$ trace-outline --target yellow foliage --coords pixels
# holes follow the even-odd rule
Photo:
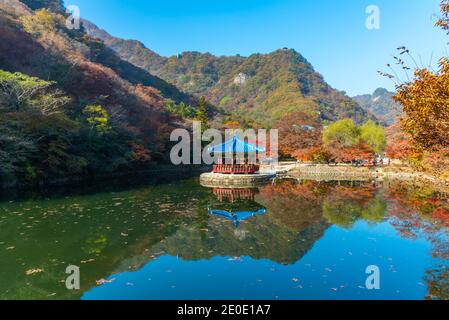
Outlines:
[[[419,147],[429,151],[436,150],[449,146],[449,60],[445,58],[440,60],[440,69],[436,72],[432,72],[427,69],[420,69],[415,72],[415,79],[411,82],[399,86],[395,99],[403,105],[405,114],[401,124],[404,131],[410,135],[414,143]]]
[[[29,33],[34,35],[38,35],[47,32],[53,32],[57,30],[64,22],[63,16],[53,13],[47,9],[42,9],[35,12],[34,14],[22,16],[20,19],[25,31]]]

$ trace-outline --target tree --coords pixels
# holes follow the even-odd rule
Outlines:
[[[386,143],[385,133],[383,128],[370,121],[359,127],[356,125],[352,119],[343,119],[332,124],[324,130],[323,137],[323,143],[326,156],[330,162],[352,162],[355,160],[363,160],[367,161],[372,160],[375,153],[378,153],[384,150]]]
[[[49,92],[49,88],[55,83],[46,81],[19,73],[11,73],[1,70],[0,71],[0,111],[17,112],[24,111],[31,108],[38,110],[44,114],[48,114],[54,112],[70,100],[66,97],[60,97],[60,93],[56,91],[52,92]]]
[[[102,106],[98,105],[88,105],[83,109],[83,113],[86,118],[87,123],[90,125],[90,129],[95,131],[100,134],[104,134],[110,132],[111,128],[109,124],[109,113]]]
[[[394,99],[403,105],[405,116],[401,122],[402,128],[411,138],[413,143],[417,146],[426,150],[432,151],[441,148],[449,147],[449,76],[449,60],[444,58],[440,60],[440,67],[437,72],[433,72],[426,69],[420,69],[415,72],[415,79],[398,87],[397,93]]]
[[[23,135],[19,135],[15,132],[6,127],[0,123],[0,178],[6,177],[10,178],[18,171],[28,166],[30,157],[36,155],[37,149],[35,143]]]
[[[166,107],[167,111],[173,114],[180,116],[181,118],[188,119],[192,119],[196,117],[197,113],[195,109],[189,105],[185,104],[187,103],[182,102],[178,105],[173,102],[173,101],[169,100],[166,104]]]
[[[359,129],[352,119],[343,119],[332,124],[325,129],[323,133],[323,142],[325,147],[336,146],[345,148],[352,147],[358,144],[360,140],[360,131]]]
[[[385,149],[386,143],[386,136],[385,131],[382,127],[378,125],[373,121],[369,121],[360,127],[360,136],[363,141],[376,153],[380,153]]]
[[[209,121],[209,111],[208,104],[205,97],[203,96],[202,96],[199,101],[197,112],[196,120],[200,121],[202,126],[202,130],[204,131],[210,128]]]
[[[409,160],[415,158],[419,158],[422,154],[414,148],[412,144],[411,139],[405,132],[401,130],[400,122],[398,122],[386,129],[387,142],[386,151],[387,156],[392,159]]]
[[[442,0],[440,4],[440,10],[442,14],[438,21],[437,20],[436,26],[438,26],[444,30],[449,34],[449,0]]]
[[[295,157],[296,159],[305,161],[314,160],[314,156],[318,153],[322,145],[321,139],[323,127],[316,115],[312,115],[302,112],[299,112],[291,114],[285,116],[276,124],[279,131],[279,140],[280,150],[283,154]]]
[[[449,78],[449,59],[443,57],[439,62],[439,67],[437,71],[432,71],[427,68],[420,68],[416,67],[414,71],[414,78],[410,81],[398,85],[396,94],[394,99],[403,105],[405,115],[401,122],[401,126],[405,133],[409,135],[414,146],[425,151],[436,151],[440,149],[449,147]],[[449,0],[442,0],[440,6],[441,12],[441,16],[435,25],[440,27],[449,34]],[[410,52],[405,47],[399,48],[401,55]],[[404,64],[403,60],[396,57],[400,64]],[[411,69],[403,66],[404,70]],[[386,76],[394,77],[390,75]]]
[[[53,13],[47,9],[41,9],[30,15],[25,15],[20,18],[25,31],[33,35],[39,35],[45,32],[53,32],[60,28],[64,25],[64,20],[62,16],[58,14]]]

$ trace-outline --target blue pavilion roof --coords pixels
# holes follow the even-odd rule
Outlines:
[[[222,144],[218,145],[208,148],[209,153],[215,152],[213,153],[227,153],[231,154],[232,153],[236,154],[260,153],[266,153],[266,148],[258,146],[242,140],[235,135],[232,139]]]

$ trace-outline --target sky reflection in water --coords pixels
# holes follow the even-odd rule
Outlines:
[[[411,187],[405,184],[375,185],[368,183],[329,183],[285,181],[255,190],[234,191],[202,188],[194,179],[179,183],[165,184],[130,191],[108,192],[99,194],[1,203],[0,226],[3,231],[0,237],[0,284],[3,289],[0,298],[89,299],[416,299],[433,298],[448,299],[448,238],[449,204],[445,195],[428,188]],[[80,291],[69,291],[64,287],[65,268],[69,263],[81,266],[82,287]],[[381,271],[381,290],[367,290],[365,268],[370,265],[378,265]],[[233,213],[247,213],[238,223],[227,218],[209,214],[211,209]],[[38,274],[25,275],[31,269],[42,269]],[[267,210],[263,215],[247,215],[261,210]]]

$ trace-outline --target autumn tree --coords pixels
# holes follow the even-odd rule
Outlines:
[[[443,57],[439,62],[439,68],[435,72],[426,68],[416,68],[414,72],[414,78],[410,81],[400,84],[397,89],[395,100],[402,104],[405,115],[401,121],[401,125],[404,132],[410,136],[413,144],[417,147],[430,152],[449,147],[449,68],[449,59]],[[449,34],[449,0],[442,0],[440,5],[441,9],[441,16],[436,25],[440,27]],[[409,50],[400,47],[400,54],[408,54]],[[396,60],[403,64],[402,58],[396,58]],[[403,66],[404,70],[410,68]]]
[[[387,157],[393,159],[397,159],[407,161],[415,158],[415,159],[420,157],[421,153],[413,147],[410,137],[402,130],[399,122],[398,122],[387,128],[386,133],[387,140],[386,153]]]
[[[62,96],[61,93],[56,90],[49,90],[54,83],[46,81],[19,73],[11,73],[1,70],[0,71],[0,108],[6,111],[15,112],[25,111],[31,109],[46,114],[50,114],[56,112],[69,101],[69,98]]]
[[[303,112],[298,112],[284,116],[278,123],[276,127],[279,131],[279,144],[281,153],[294,157],[299,160],[306,160],[304,161],[314,160],[314,158],[319,152],[322,145],[321,136],[323,127],[319,120],[317,115],[313,115]]]
[[[332,124],[325,129],[323,133],[323,143],[328,159],[332,162],[351,162],[355,160],[372,160],[375,154],[383,151],[386,144],[386,139],[384,129],[371,121],[367,122],[359,128],[352,119],[343,119]]]
[[[46,32],[54,32],[64,26],[64,21],[63,16],[54,13],[47,9],[41,9],[30,15],[25,15],[20,18],[22,24],[25,31],[33,35],[39,35]]]
[[[395,99],[403,105],[405,116],[401,122],[402,128],[412,139],[413,143],[420,148],[431,151],[446,147],[449,147],[449,85],[449,60],[444,58],[440,60],[439,69],[436,73],[426,69],[421,69],[416,71],[414,80],[399,86],[396,94]]]

